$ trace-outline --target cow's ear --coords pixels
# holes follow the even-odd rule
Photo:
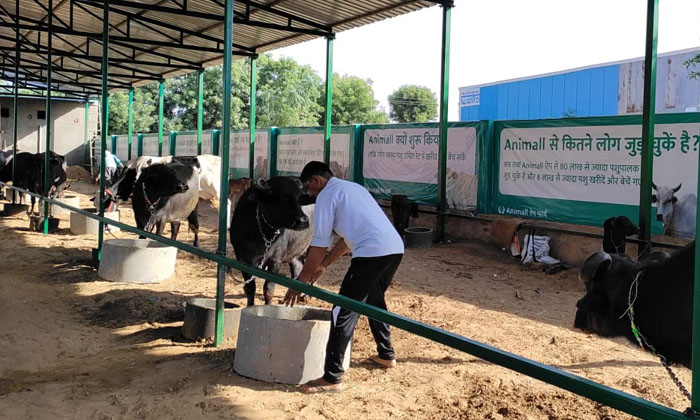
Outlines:
[[[588,258],[584,263],[579,272],[579,279],[587,285],[592,282],[602,279],[604,275],[610,268],[612,264],[612,257],[606,252],[599,251]]]
[[[653,194],[651,198],[652,203],[656,203],[658,201],[657,196],[656,194]]]
[[[672,197],[672,202],[675,203],[676,203],[678,199],[675,195],[673,196]]]

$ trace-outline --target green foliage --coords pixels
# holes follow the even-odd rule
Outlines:
[[[401,123],[424,122],[436,120],[438,115],[437,99],[434,93],[427,87],[412,85],[404,85],[389,96],[390,114],[390,118],[394,121]]]
[[[700,53],[699,53],[692,58],[685,61],[684,61],[683,65],[690,70],[691,67],[695,67],[696,65],[700,64]],[[691,79],[700,78],[700,70],[696,71],[689,71],[689,78]]]
[[[375,98],[371,80],[348,75],[342,76],[335,74],[333,80],[333,96],[331,122],[334,125],[361,124],[383,124],[389,122],[387,115],[383,110],[377,108],[378,102]],[[325,82],[321,90],[322,94],[320,98],[320,104],[322,113],[319,125],[324,124],[325,90]]]
[[[322,119],[325,98],[324,85],[316,72],[309,66],[301,66],[292,59],[286,58],[275,60],[269,55],[261,55],[258,59],[257,121],[256,126],[260,128],[275,126],[282,127],[317,126]],[[335,77],[334,87],[333,124],[364,123],[384,123],[388,121],[385,114],[377,108],[370,81],[351,76]],[[197,130],[198,76],[197,71],[166,80],[164,86],[164,131]],[[234,60],[232,67],[232,106],[231,129],[240,129],[248,127],[250,110],[250,60]],[[223,75],[222,66],[214,66],[204,70],[203,130],[222,128]],[[154,133],[158,131],[158,82],[134,88],[134,133]],[[128,91],[121,91],[110,94],[109,132],[116,134],[126,134],[128,130]]]
[[[321,79],[315,71],[309,66],[301,66],[290,58],[273,59],[268,55],[262,55],[258,60],[258,73],[257,126],[262,127],[278,126],[283,127],[314,126],[318,123],[322,109],[318,102],[319,98],[322,93]]]
[[[157,94],[155,99],[148,96],[148,90],[143,88],[136,88],[134,92],[133,110],[133,133],[148,133],[154,123],[157,131]],[[110,94],[109,119],[109,130],[110,134],[128,134],[128,91],[122,91]],[[157,84],[155,84],[156,88],[157,93]]]

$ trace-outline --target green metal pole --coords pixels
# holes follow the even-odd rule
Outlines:
[[[162,151],[163,136],[164,122],[164,79],[159,82],[159,105],[158,138],[158,156],[163,156]]]
[[[204,71],[199,69],[198,74],[198,100],[197,123],[197,153],[198,155],[202,153],[202,141],[203,119],[203,109],[204,87]]]
[[[85,159],[86,162],[90,163],[90,153],[88,149],[89,145],[89,137],[88,139],[89,131],[89,106],[90,108],[89,95],[86,99],[85,104],[84,127],[84,137]]]
[[[171,156],[175,156],[176,154],[177,149],[176,145],[177,139],[177,132],[173,131],[172,130],[169,134],[170,142],[169,149],[169,153]]]
[[[446,208],[446,181],[448,134],[447,124],[448,120],[449,73],[450,57],[451,21],[451,11],[454,4],[443,4],[441,68],[440,118],[439,129],[438,172],[437,236],[437,240],[442,242],[445,238]]]
[[[108,63],[109,41],[109,0],[105,0],[103,4],[103,19],[102,60],[102,75],[101,98],[102,103],[101,108],[101,133],[100,166],[99,199],[98,208],[99,216],[104,217],[105,172],[105,152],[107,145],[109,94],[108,89]],[[101,252],[104,234],[104,223],[100,222],[98,232],[98,239],[97,258],[101,260]]]
[[[19,0],[16,0],[16,24],[15,31],[16,47],[15,64],[14,87],[13,121],[14,125],[13,132],[13,148],[12,171],[12,177],[13,187],[15,184],[16,160],[15,158],[17,154],[18,131],[19,93],[19,89],[18,85],[19,81],[19,66],[21,58],[19,37],[20,33],[19,24]],[[17,195],[13,189],[12,198],[12,202],[14,205]]]
[[[44,196],[48,198],[50,189],[50,177],[49,172],[51,144],[50,146],[51,134],[51,95],[52,91],[51,87],[52,79],[52,33],[53,11],[53,0],[48,0],[48,26],[49,24],[47,44],[48,50],[47,59],[46,108],[45,114],[46,128],[45,133],[44,174]],[[49,231],[49,202],[44,200],[44,235],[48,235]]]
[[[134,91],[133,87],[129,89],[128,106],[128,146],[127,159],[131,161],[132,155],[132,147],[133,125],[133,107]]]
[[[222,125],[221,170],[219,221],[218,243],[217,254],[225,256],[227,247],[227,217],[228,195],[229,149],[231,118],[232,67],[233,18],[234,0],[226,0],[225,7],[224,47],[223,66],[223,98]],[[224,304],[226,266],[218,262],[217,267],[216,323],[215,345],[220,346],[223,340]]]
[[[645,53],[643,121],[642,126],[641,177],[639,214],[640,238],[643,242],[638,248],[638,254],[641,258],[649,253],[651,246],[651,204],[653,168],[653,151],[655,116],[656,79],[657,61],[658,8],[658,0],[647,0],[646,45]]]
[[[257,55],[250,58],[251,73],[250,78],[250,132],[249,159],[249,176],[251,180],[254,178],[255,144],[256,122],[256,106],[257,84]]]
[[[325,114],[325,126],[324,149],[324,162],[328,165],[330,161],[331,137],[332,110],[333,70],[333,43],[334,37],[327,37],[326,71],[326,91]]]
[[[700,368],[697,367],[700,365],[700,328],[693,328],[692,345],[692,356],[691,365],[696,367],[692,372],[691,404],[691,408],[696,413],[700,412]],[[694,283],[693,320],[693,326],[700,326],[700,248],[696,244],[695,248]],[[696,212],[696,234],[695,238],[700,238],[700,212]],[[697,196],[700,197],[700,170],[698,173]],[[699,156],[699,164],[698,168],[700,168],[700,153]]]

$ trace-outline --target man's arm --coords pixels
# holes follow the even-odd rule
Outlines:
[[[321,264],[325,256],[327,248],[315,246],[311,246],[309,249],[304,266],[298,278],[299,281],[309,284],[313,284],[323,272],[324,268]],[[284,297],[280,303],[291,306],[295,304],[298,299],[301,292],[290,288],[287,291]]]
[[[349,250],[349,248],[342,237],[339,240],[329,253],[326,256],[321,263],[321,266],[325,269],[333,263],[339,258],[346,254]]]

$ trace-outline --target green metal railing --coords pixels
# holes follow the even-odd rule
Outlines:
[[[126,224],[94,214],[52,199],[47,199],[37,194],[0,182],[0,184],[34,196],[53,204],[95,220],[176,248],[214,262],[221,266],[247,272],[255,276],[298,291],[327,302],[356,312],[419,336],[469,354],[599,402],[608,406],[642,418],[663,420],[668,419],[689,419],[683,413],[650,401],[645,400],[587,379],[499,349],[437,327],[393,313],[281,275],[271,273],[230,258],[147,232]]]

